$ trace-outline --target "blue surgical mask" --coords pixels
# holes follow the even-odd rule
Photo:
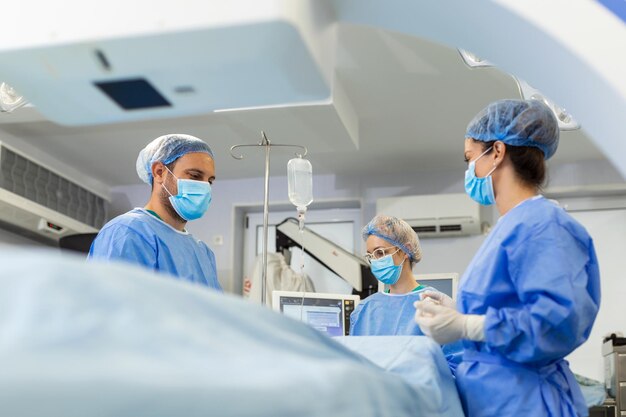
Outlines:
[[[480,204],[485,205],[492,205],[495,201],[495,196],[493,188],[493,184],[491,175],[497,167],[496,165],[486,176],[481,178],[476,177],[475,168],[475,163],[493,148],[490,147],[477,158],[469,163],[468,169],[465,172],[465,190],[469,197]]]
[[[379,259],[375,259],[370,261],[371,267],[371,271],[374,276],[380,281],[385,284],[392,285],[398,281],[400,277],[403,264],[395,265],[393,260],[392,253]]]
[[[208,208],[212,198],[210,182],[200,181],[185,179],[179,179],[168,169],[168,170],[177,180],[177,195],[172,195],[163,183],[163,187],[170,195],[169,199],[174,209],[182,219],[189,221],[202,217]]]

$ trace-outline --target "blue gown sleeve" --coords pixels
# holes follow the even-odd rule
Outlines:
[[[210,274],[212,274],[208,277],[212,282],[207,283],[210,287],[221,292],[224,292],[219,282],[217,272],[216,261],[214,253],[204,242],[201,242],[207,254],[209,260],[210,268]]]
[[[456,376],[456,370],[458,366],[461,362],[463,358],[464,347],[462,341],[457,341],[452,343],[448,344],[441,345],[442,350],[450,369],[453,376]]]
[[[577,236],[556,222],[552,222],[532,231],[514,248],[507,252],[509,274],[516,288],[519,303],[516,307],[498,308],[489,307],[486,312],[485,327],[486,343],[508,359],[520,363],[546,363],[566,356],[587,339],[599,308],[599,274],[597,260],[591,239],[587,234]]]
[[[358,329],[355,327],[359,318],[363,305],[363,303],[360,303],[351,314],[350,317],[350,326],[349,333],[351,336],[355,336],[360,335],[355,333]]]
[[[157,269],[157,256],[156,249],[146,238],[136,231],[123,224],[119,224],[106,227],[100,231],[91,246],[88,259],[99,260],[119,260],[141,265],[145,266],[153,270]]]

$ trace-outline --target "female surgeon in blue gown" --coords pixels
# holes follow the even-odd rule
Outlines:
[[[413,265],[422,259],[421,248],[417,234],[408,223],[398,218],[384,215],[377,215],[363,228],[362,235],[367,247],[366,259],[370,265],[373,275],[382,283],[388,285],[388,289],[383,292],[378,292],[362,300],[351,315],[350,336],[417,335],[424,335],[413,319],[414,311],[413,304],[422,296],[428,294],[436,297],[439,293],[435,288],[418,283],[412,271]],[[441,346],[453,374],[461,356],[462,345],[459,341],[448,345]]]
[[[545,161],[556,152],[559,134],[557,121],[549,109],[540,101],[502,100],[489,104],[468,125],[465,142],[465,159],[469,164],[465,177],[465,190],[471,198],[483,205],[495,203],[501,217],[471,262],[460,282],[456,309],[440,297],[430,297],[416,303],[415,320],[425,333],[441,344],[463,339],[465,350],[456,374],[458,388],[467,416],[586,416],[588,412],[578,384],[564,358],[588,338],[600,305],[600,285],[598,264],[592,240],[585,229],[562,209],[539,194],[546,175]]]

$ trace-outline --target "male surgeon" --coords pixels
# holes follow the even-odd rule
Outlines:
[[[111,220],[101,230],[92,244],[89,254],[89,260],[120,260],[144,266],[152,270],[166,273],[179,279],[192,282],[222,291],[217,278],[215,256],[205,243],[193,237],[185,228],[187,222],[201,218],[211,203],[211,185],[215,179],[214,154],[205,142],[193,136],[182,134],[170,134],[159,137],[147,145],[139,154],[136,165],[137,172],[141,180],[152,186],[150,199],[143,208],[136,208]]]

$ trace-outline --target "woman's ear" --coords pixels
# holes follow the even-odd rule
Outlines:
[[[503,142],[499,141],[496,141],[493,146],[494,148],[494,165],[498,165],[503,161],[506,154],[506,146]]]
[[[406,261],[408,261],[410,265],[410,259],[408,255],[404,252],[402,252],[404,256],[403,264]]]

